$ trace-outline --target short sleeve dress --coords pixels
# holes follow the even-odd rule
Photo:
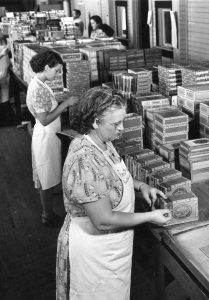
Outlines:
[[[68,295],[70,266],[69,257],[69,228],[72,217],[76,216],[81,218],[87,216],[82,204],[88,202],[97,201],[103,198],[109,198],[112,204],[112,209],[120,203],[123,192],[123,185],[120,179],[114,171],[110,167],[104,157],[98,149],[83,136],[75,139],[70,145],[68,154],[63,169],[63,187],[64,203],[67,214],[64,224],[60,232],[58,240],[57,259],[57,299],[66,299],[64,295]],[[112,151],[110,147],[108,151],[110,159],[117,161],[118,159]]]

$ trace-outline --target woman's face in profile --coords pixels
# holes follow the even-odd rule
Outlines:
[[[96,20],[91,19],[90,22],[93,30],[97,30],[96,29],[98,25],[95,21]]]
[[[48,66],[46,66],[45,71],[46,71],[46,75],[47,79],[51,81],[55,79],[58,75],[60,73],[61,65],[62,64],[57,64],[57,65],[51,68]]]
[[[104,113],[104,116],[100,119],[98,124],[99,124],[98,128],[105,142],[114,140],[120,137],[124,130],[123,123],[124,120],[126,115],[126,108],[124,107],[120,108],[116,108],[109,110],[108,108],[107,112]]]

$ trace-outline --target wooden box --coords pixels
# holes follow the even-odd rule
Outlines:
[[[184,177],[179,177],[177,178],[171,179],[162,183],[158,185],[157,184],[157,188],[163,192],[167,197],[181,194],[185,194],[189,192],[191,192],[191,181],[188,179]]]
[[[169,168],[162,171],[157,172],[156,174],[152,174],[150,177],[149,184],[154,187],[155,187],[163,182],[174,178],[181,177],[182,175],[183,174],[179,171],[173,168]]]
[[[188,192],[188,193],[171,196],[170,196],[166,199],[160,198],[159,202],[158,204],[161,209],[168,209],[171,211],[172,217],[168,225],[169,226],[184,223],[193,221],[197,221],[199,216],[198,207],[198,199],[196,195],[192,192]]]

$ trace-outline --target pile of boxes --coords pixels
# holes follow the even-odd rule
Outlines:
[[[182,85],[182,80],[181,69],[173,64],[164,66],[159,65],[158,67],[159,87],[159,92],[165,95],[170,96],[177,95],[177,86]]]
[[[135,75],[136,79],[136,92],[139,93],[149,93],[151,90],[152,79],[152,75],[151,71],[149,71],[143,68],[134,69],[136,68],[132,69],[128,69],[128,73]]]
[[[209,176],[209,139],[205,138],[201,138],[199,139],[198,139],[183,141],[180,143],[179,154],[179,158],[180,168],[184,176],[188,177],[193,182],[191,183],[199,182],[203,180],[206,180]]]

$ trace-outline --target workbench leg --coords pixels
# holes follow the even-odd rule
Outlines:
[[[156,282],[155,280],[157,295],[157,299],[160,300],[165,300],[165,267],[162,262],[161,257],[161,246],[159,242],[157,242],[158,244],[156,248],[157,248],[157,252],[156,267]]]

